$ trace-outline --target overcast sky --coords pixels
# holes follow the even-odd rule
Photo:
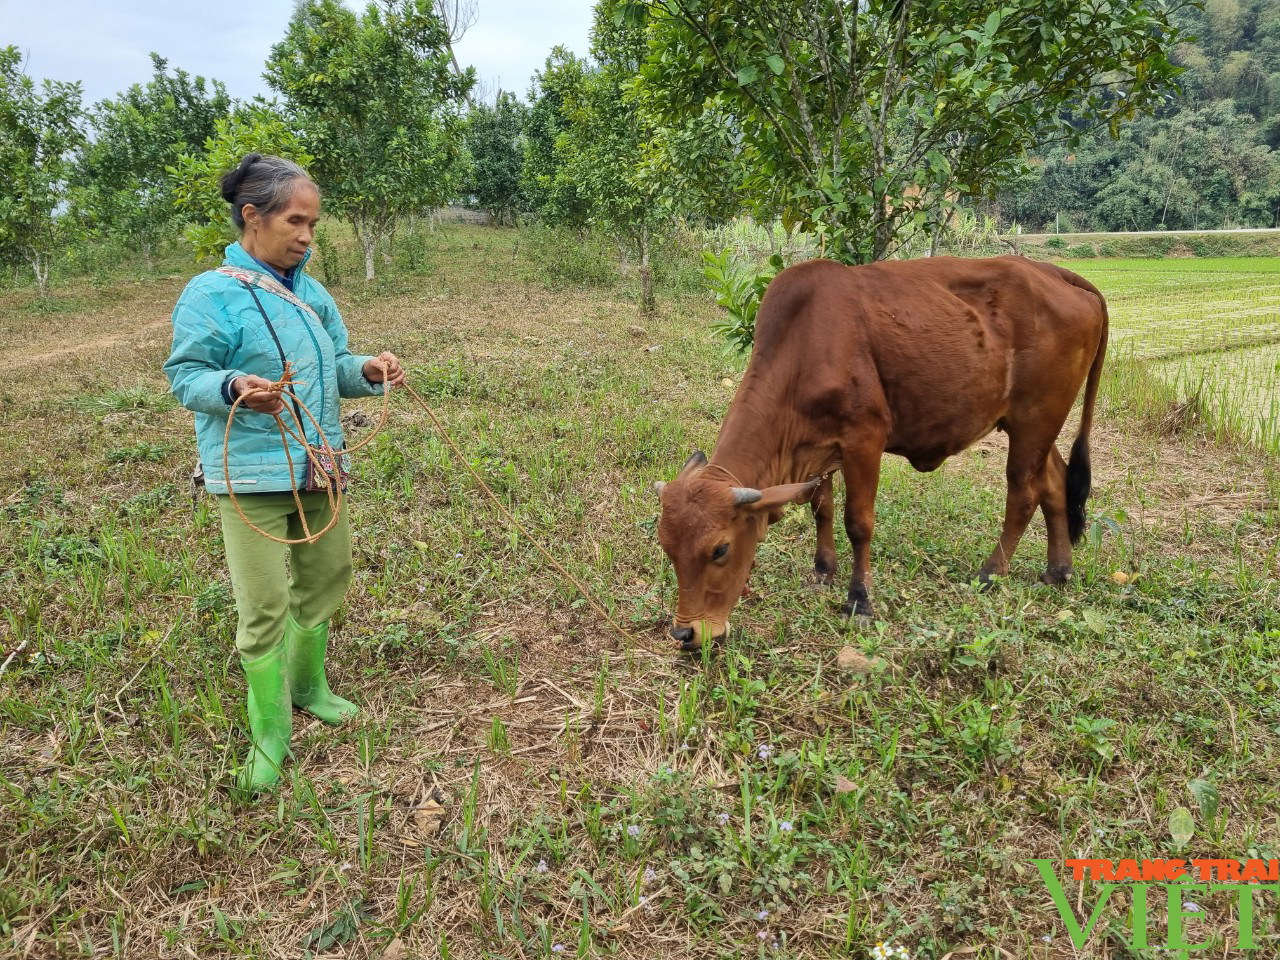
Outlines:
[[[223,80],[231,97],[247,99],[257,94],[272,94],[260,75],[272,45],[283,38],[294,0],[217,0],[213,3],[141,0],[0,0],[0,46],[17,45],[26,56],[26,72],[36,79],[81,80],[86,107],[152,76],[149,54],[153,50],[190,74]],[[481,90],[491,98],[498,86],[525,95],[534,71],[540,68],[554,45],[563,44],[579,56],[588,53],[592,0],[477,0],[479,18],[455,50],[462,65],[476,66]],[[363,10],[364,2],[347,0],[347,5]]]

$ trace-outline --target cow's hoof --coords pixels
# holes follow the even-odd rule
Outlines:
[[[829,587],[835,584],[835,572],[825,572],[819,568],[815,568],[811,575],[811,585],[815,588],[819,589]]]
[[[841,615],[846,619],[856,619],[862,623],[869,623],[874,620],[874,611],[870,602],[865,600],[859,600],[852,603],[846,601],[841,608]]]
[[[1065,584],[1070,580],[1072,573],[1072,569],[1069,565],[1062,567],[1048,567],[1043,575],[1039,578],[1041,583],[1050,586],[1061,586]]]
[[[975,579],[979,593],[989,592],[997,583],[1003,575],[993,572],[983,570],[978,573]]]

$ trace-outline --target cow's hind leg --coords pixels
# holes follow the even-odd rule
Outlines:
[[[833,495],[833,481],[831,475],[827,475],[814,494],[811,503],[817,530],[817,544],[814,567],[815,577],[818,582],[824,584],[833,584],[836,573],[837,563],[834,536],[834,519],[835,507]]]
[[[1042,487],[1047,468],[1047,448],[1052,446],[1052,439],[1047,444],[1038,437],[1028,441],[1025,434],[1010,432],[1010,445],[1006,470],[1007,490],[1004,524],[998,544],[979,571],[978,580],[986,585],[993,576],[1008,575],[1010,562],[1025,530],[1041,501]]]
[[[1040,507],[1046,523],[1048,538],[1048,556],[1046,570],[1041,579],[1045,584],[1059,585],[1064,583],[1070,578],[1072,570],[1072,554],[1067,513],[1066,464],[1055,444],[1046,459],[1042,478]]]
[[[878,483],[883,446],[882,442],[877,445],[865,444],[855,450],[845,450],[842,457],[846,491],[845,528],[852,547],[853,569],[846,602],[842,607],[842,615],[847,616],[873,617],[873,609],[870,598],[871,575],[870,564],[870,545],[874,528],[874,506]]]

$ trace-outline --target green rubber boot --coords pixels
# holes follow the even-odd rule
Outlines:
[[[328,622],[309,628],[302,628],[290,615],[286,621],[285,638],[289,671],[289,686],[293,704],[328,724],[337,725],[359,713],[357,705],[332,693],[325,674],[325,662],[328,639]]]
[[[289,696],[285,642],[281,641],[269,652],[258,658],[241,660],[248,684],[248,716],[252,745],[238,776],[238,787],[249,794],[271,789],[277,784],[284,759],[289,752],[292,730],[292,709]]]

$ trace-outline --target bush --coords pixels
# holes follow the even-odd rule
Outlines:
[[[341,266],[336,247],[324,226],[318,226],[314,235],[314,246],[319,257],[322,279],[325,287],[331,287],[337,285],[341,282]]]
[[[763,270],[758,272],[751,263],[734,259],[732,248],[727,247],[718,255],[708,252],[702,253],[705,264],[703,272],[709,288],[716,298],[716,302],[728,312],[728,319],[713,325],[713,330],[725,338],[732,349],[740,353],[749,353],[754,340],[754,331],[757,312],[767,286],[784,265],[781,257],[776,254],[769,258]]]
[[[654,249],[651,255],[654,285],[669,294],[701,294],[705,289],[702,253],[698,239],[692,235],[685,234],[676,236]]]
[[[1096,250],[1092,244],[1078,244],[1066,248],[1065,253],[1069,258],[1083,259],[1094,258],[1096,255]]]
[[[580,235],[567,228],[529,227],[524,233],[528,259],[534,264],[535,274],[548,289],[555,290],[573,287],[613,287],[619,279],[617,249],[607,245],[597,236],[588,232]]]
[[[1045,241],[1045,246],[1054,249],[1064,249],[1067,245],[1065,240],[1057,236],[1055,236]]]

